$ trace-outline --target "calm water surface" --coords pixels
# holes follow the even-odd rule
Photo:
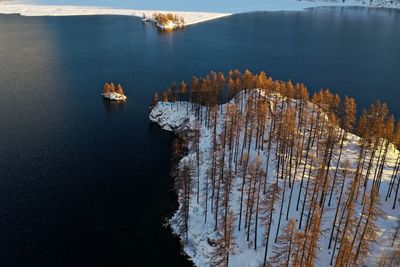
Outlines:
[[[274,78],[306,83],[311,90],[327,86],[336,92],[357,97],[360,107],[366,107],[378,98],[388,102],[396,117],[400,116],[400,11],[354,8],[321,8],[305,12],[283,13],[255,13],[238,15],[193,26],[171,34],[160,34],[151,25],[145,26],[136,18],[112,16],[68,17],[22,17],[15,15],[0,15],[0,258],[2,266],[186,266],[190,264],[179,254],[180,248],[176,239],[161,225],[176,207],[174,195],[170,191],[173,182],[169,176],[169,153],[172,136],[148,123],[147,106],[154,92],[163,89],[173,81],[190,80],[192,75],[204,75],[210,70],[225,72],[231,68],[265,70]],[[126,90],[128,101],[123,105],[103,101],[99,93],[105,81],[120,82]]]

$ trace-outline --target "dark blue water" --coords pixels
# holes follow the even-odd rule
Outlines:
[[[147,107],[153,93],[163,89],[173,81],[190,80],[192,75],[203,75],[212,70],[225,72],[232,68],[267,71],[274,78],[306,83],[311,90],[328,87],[342,95],[348,94],[357,98],[359,106],[366,107],[377,98],[387,102],[396,116],[400,116],[400,11],[354,8],[321,8],[306,12],[284,13],[255,13],[238,15],[189,27],[169,35],[160,33],[151,26],[144,26],[137,18],[112,16],[68,17],[22,17],[15,15],[0,15],[0,258],[2,266],[184,266],[189,264],[179,255],[180,249],[178,241],[161,225],[176,207],[176,200],[171,192],[172,180],[169,176],[169,153],[172,136],[148,123]],[[105,81],[120,82],[124,87],[129,100],[123,105],[103,101],[99,93]]]

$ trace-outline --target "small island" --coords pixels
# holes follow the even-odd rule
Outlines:
[[[159,29],[163,31],[170,31],[182,28],[186,27],[185,26],[185,21],[183,17],[176,14],[169,13],[165,14],[159,13],[154,13],[152,17],[153,18],[147,18],[144,14],[142,21],[145,22],[154,22],[158,29]]]
[[[107,99],[117,101],[125,101],[127,98],[124,93],[124,91],[121,85],[119,83],[115,88],[115,86],[112,82],[110,83],[106,82],[103,87],[103,89],[102,96]]]

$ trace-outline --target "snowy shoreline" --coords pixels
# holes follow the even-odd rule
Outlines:
[[[130,5],[126,8],[122,8],[116,3],[109,6],[93,5],[80,5],[80,3],[69,2],[65,3],[61,2],[57,5],[49,4],[43,0],[24,1],[14,0],[0,2],[0,14],[18,14],[24,16],[72,16],[95,15],[120,15],[140,17],[144,15],[151,17],[155,12],[162,13],[173,13],[183,17],[185,20],[185,26],[191,25],[228,16],[241,13],[263,11],[304,11],[311,8],[330,6],[338,6],[342,7],[347,6],[375,7],[384,8],[400,8],[400,3],[392,3],[382,0],[375,0],[370,4],[364,4],[357,0],[347,0],[346,3],[333,1],[310,1],[282,0],[278,1],[272,0],[263,1],[255,0],[253,4],[247,5],[245,1],[236,3],[231,6],[227,6],[223,8],[217,7],[210,7],[205,10],[172,4],[169,8],[165,8],[161,7],[157,10],[146,6],[136,8],[134,4]]]
[[[233,14],[227,13],[195,12],[170,11],[150,10],[120,9],[103,7],[85,6],[63,6],[41,5],[26,5],[22,4],[12,5],[5,5],[4,3],[0,3],[0,14],[18,14],[22,16],[78,16],[101,15],[115,15],[132,16],[142,18],[143,14],[150,18],[155,13],[173,13],[184,18],[186,26],[232,15]]]
[[[198,124],[195,113],[188,102],[158,102],[151,112],[149,117],[151,121],[158,124],[162,129],[173,132],[181,137],[187,132],[199,131],[200,155],[200,191],[204,192],[204,184],[208,175],[210,160],[209,155],[212,148],[212,130],[203,125]],[[213,214],[204,209],[204,201],[196,202],[196,194],[193,194],[190,199],[188,240],[186,241],[180,230],[180,214],[182,199],[179,199],[180,207],[169,221],[170,226],[175,234],[181,238],[184,251],[196,266],[209,266],[210,259],[213,254],[214,248],[210,242],[219,236],[219,230],[215,230],[212,218]],[[378,242],[374,246],[369,258],[372,267],[380,260],[381,253],[390,249],[390,238],[393,229],[400,218],[398,210],[392,210],[390,204],[385,202],[383,193],[380,196],[382,204],[381,208],[385,215],[376,222],[380,226]],[[230,256],[229,266],[239,267],[244,266],[261,266],[264,253],[265,244],[261,240],[257,251],[252,248],[253,242],[246,241],[244,231],[240,232],[234,231],[236,253]],[[358,144],[360,137],[349,133],[344,149],[343,159],[348,160],[353,167],[357,159]],[[316,266],[329,266],[332,249],[327,248],[329,234],[320,236],[317,255],[318,261]],[[391,148],[388,155],[387,164],[383,172],[382,193],[386,190],[394,164],[399,153],[397,149]],[[188,150],[179,163],[177,168],[181,169],[189,162],[193,162],[196,157],[196,148],[192,137],[188,136],[184,142]],[[321,232],[330,232],[331,221],[334,216],[334,207],[338,204],[334,199],[331,207],[326,209],[321,226]],[[221,122],[223,122],[228,104],[220,106],[221,113],[218,117],[217,135],[222,136]],[[240,196],[240,189],[236,190],[241,180],[237,176],[232,183],[234,188],[231,199],[236,202]],[[277,232],[277,216],[275,211],[271,233]],[[289,218],[295,218],[299,215],[292,205]],[[234,202],[230,208],[237,214],[239,207]],[[270,242],[268,251],[273,251],[274,242]],[[204,222],[204,213],[209,213],[209,220]],[[252,159],[256,157],[256,151],[250,151]],[[263,233],[263,226],[259,225],[258,232]],[[264,163],[266,156],[261,152],[261,157]],[[268,177],[275,177],[272,170]],[[357,214],[361,212],[359,205],[356,210]],[[296,105],[296,100],[291,100],[292,105]],[[275,166],[274,160],[270,161],[270,165]],[[297,187],[293,193],[297,196]],[[278,211],[278,204],[273,208]],[[309,104],[310,110],[313,104]],[[338,192],[334,192],[336,198]],[[296,183],[300,182],[297,177]],[[243,101],[247,101],[245,96]],[[276,168],[271,166],[271,170]]]

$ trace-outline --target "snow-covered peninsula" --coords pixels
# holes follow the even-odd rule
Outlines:
[[[336,263],[340,266],[348,266],[353,262],[370,266],[388,266],[395,261],[392,251],[399,250],[400,212],[398,203],[399,173],[399,152],[391,142],[399,143],[399,127],[395,133],[392,119],[386,116],[382,126],[388,124],[389,136],[397,136],[389,142],[384,138],[385,134],[377,138],[368,127],[369,114],[360,118],[357,128],[366,138],[361,138],[350,132],[351,126],[337,121],[335,116],[329,113],[330,108],[318,106],[326,102],[323,91],[313,96],[313,103],[306,101],[295,92],[296,100],[286,97],[274,90],[254,89],[241,91],[228,103],[221,105],[200,105],[179,100],[182,96],[170,98],[164,93],[162,102],[155,101],[149,118],[163,129],[176,133],[185,149],[178,149],[179,145],[174,143],[174,151],[184,151],[175,171],[179,208],[169,222],[175,234],[180,236],[185,252],[196,266],[267,266],[329,266]],[[354,120],[353,100],[346,98],[342,105],[349,108],[346,120]],[[370,108],[372,113],[377,109],[386,107],[378,105]],[[191,93],[204,101],[208,103],[207,97],[203,98],[196,93]],[[283,86],[276,83],[273,87]],[[333,94],[331,100],[337,99]]]
[[[184,18],[186,26],[239,13],[258,11],[300,11],[309,8],[324,6],[362,6],[377,7],[400,8],[400,2],[396,0],[391,1],[387,0],[374,0],[370,1],[356,0],[323,0],[309,1],[287,0],[257,0],[225,1],[219,1],[205,0],[200,2],[172,0],[171,1],[153,0],[148,1],[130,0],[125,1],[119,0],[88,0],[84,1],[72,0],[60,0],[56,1],[44,0],[4,0],[0,2],[0,14],[18,14],[26,16],[62,16],[85,15],[124,15],[142,17],[143,14],[150,18],[154,13],[173,13]]]
[[[25,16],[72,16],[95,15],[122,15],[140,17],[140,19],[144,15],[151,18],[154,13],[172,13],[184,18],[186,26],[206,21],[231,15],[231,13],[207,12],[184,11],[165,9],[145,9],[135,8],[135,5],[124,6],[124,8],[119,7],[118,2],[123,2],[121,1],[110,2],[109,5],[103,5],[95,3],[92,5],[83,5],[87,3],[83,1],[60,1],[56,2],[36,1],[30,1],[8,0],[4,2],[0,1],[0,14],[19,14]]]

